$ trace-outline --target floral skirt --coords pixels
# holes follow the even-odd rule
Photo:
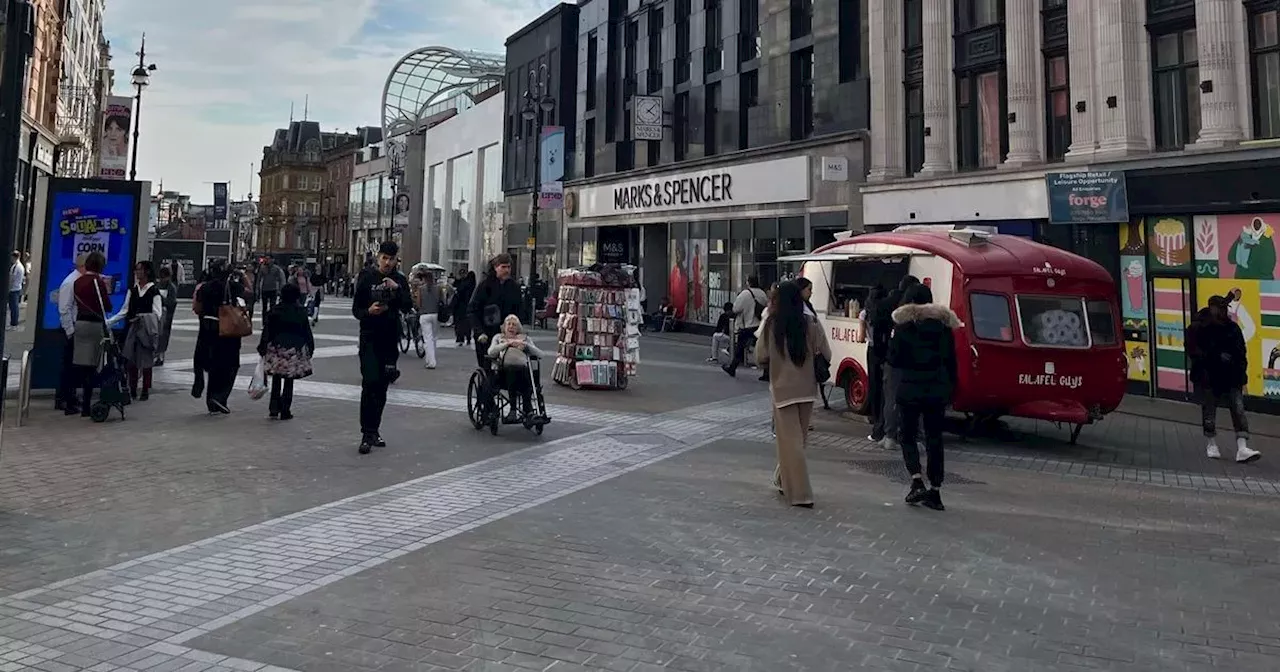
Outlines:
[[[267,375],[276,376],[288,379],[300,379],[308,377],[313,373],[311,359],[302,348],[287,348],[270,345],[262,359],[264,370]]]

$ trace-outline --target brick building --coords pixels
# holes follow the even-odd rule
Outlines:
[[[254,252],[279,256],[283,259],[299,260],[316,257],[322,231],[321,205],[328,173],[325,152],[359,139],[355,134],[322,131],[317,121],[292,121],[288,128],[276,130],[272,143],[264,147],[260,173],[260,214]]]

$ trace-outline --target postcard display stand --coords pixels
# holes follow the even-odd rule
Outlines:
[[[641,311],[638,289],[631,271],[627,268],[605,267],[598,270],[566,269],[559,271],[557,356],[553,372],[553,381],[575,388],[626,389],[629,376],[635,375],[639,357],[639,330]]]

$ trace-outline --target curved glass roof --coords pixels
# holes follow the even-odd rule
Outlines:
[[[432,113],[428,111],[432,106],[460,95],[470,96],[479,83],[501,83],[505,68],[503,55],[471,51],[462,51],[439,46],[418,49],[402,57],[392,69],[385,84],[382,98],[383,138],[389,138],[407,132]]]

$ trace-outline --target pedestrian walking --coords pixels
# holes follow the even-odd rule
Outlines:
[[[315,326],[318,322],[320,315],[320,308],[327,291],[329,279],[317,268],[310,278],[312,289],[310,300],[310,309],[311,325]]]
[[[478,366],[488,369],[487,352],[490,340],[500,333],[503,321],[507,315],[519,315],[522,305],[522,293],[520,287],[512,277],[512,260],[510,255],[504,253],[495,256],[489,265],[489,270],[471,297],[468,309],[468,316],[475,332],[475,343]]]
[[[905,502],[944,511],[940,493],[944,477],[943,428],[945,413],[957,380],[957,367],[953,330],[959,326],[959,320],[949,307],[934,303],[930,287],[917,284],[906,291],[903,305],[892,312],[894,332],[889,344],[888,361],[900,377],[895,392],[900,424],[900,438],[904,460],[912,481]],[[918,429],[923,423],[924,439],[927,456],[927,474],[930,487],[926,488],[921,471]]]
[[[156,285],[161,294],[164,312],[160,337],[156,353],[156,366],[163,366],[171,338],[173,323],[176,313],[178,298],[178,287],[173,281],[171,268],[167,267],[161,267],[158,272],[158,277]]]
[[[277,302],[280,290],[287,280],[283,269],[272,259],[265,259],[260,266],[256,275],[257,288],[255,293],[261,300],[264,315],[271,310]]]
[[[134,265],[134,283],[126,295],[125,302],[118,313],[108,320],[108,325],[112,326],[123,322],[125,331],[122,354],[127,364],[126,369],[131,399],[148,401],[153,378],[153,371],[160,342],[164,314],[163,299],[156,283],[156,273],[152,262],[143,260]]]
[[[231,414],[228,403],[240,365],[241,337],[220,335],[219,312],[224,305],[239,306],[243,305],[241,284],[231,281],[230,268],[224,262],[218,261],[211,265],[208,280],[201,285],[198,291],[197,302],[199,306],[199,328],[194,357],[194,363],[197,374],[191,394],[198,399],[204,393],[207,410],[213,414]]]
[[[314,338],[305,308],[301,304],[301,294],[296,285],[286,285],[281,291],[279,304],[268,314],[264,316],[264,324],[257,349],[262,361],[264,373],[270,378],[269,418],[287,420],[293,419],[292,407],[294,382],[312,375],[312,357],[315,347]]]
[[[761,317],[768,304],[768,296],[759,286],[759,280],[755,275],[747,278],[747,287],[740,292],[734,301],[735,327],[737,331],[733,360],[722,368],[728,375],[736,377],[737,368],[744,362],[747,348],[755,342],[754,334],[761,322]]]
[[[439,315],[444,302],[443,290],[436,282],[434,272],[428,269],[420,269],[410,281],[413,299],[425,348],[424,365],[426,369],[435,369],[437,365],[436,349],[439,324]]]
[[[369,454],[374,447],[382,447],[386,445],[380,434],[380,426],[390,384],[400,375],[396,365],[399,353],[398,342],[402,325],[401,315],[413,308],[407,281],[396,269],[399,246],[390,240],[380,244],[377,266],[364,269],[357,280],[352,307],[353,314],[359,321],[359,358],[362,386],[360,406],[361,439],[358,450],[360,454]]]
[[[1236,436],[1237,449],[1235,460],[1240,463],[1249,463],[1259,460],[1262,454],[1248,446],[1249,427],[1243,401],[1243,390],[1248,380],[1248,354],[1242,330],[1228,315],[1229,300],[1221,296],[1213,296],[1208,301],[1208,306],[1200,311],[1186,331],[1185,351],[1191,362],[1191,378],[1194,393],[1201,406],[1202,429],[1206,440],[1206,455],[1212,459],[1221,459],[1221,452],[1216,441],[1217,408],[1221,404],[1228,408]]]
[[[66,415],[77,415],[80,411],[80,405],[76,394],[77,372],[74,364],[75,326],[77,319],[77,304],[74,292],[74,284],[85,272],[85,262],[88,255],[81,253],[75,261],[75,267],[60,283],[56,299],[59,315],[60,325],[66,337],[64,344],[62,362],[58,388],[55,398],[55,408],[64,411]]]
[[[777,464],[771,484],[793,506],[813,507],[814,499],[804,454],[814,405],[817,398],[817,379],[815,373],[815,359],[820,355],[830,360],[831,350],[826,337],[817,321],[806,314],[800,287],[793,282],[785,282],[779,285],[775,307],[766,321],[756,348],[756,361],[768,371],[776,438]]]
[[[900,420],[898,415],[897,390],[900,377],[887,358],[888,341],[886,341],[886,360],[883,367],[883,399],[881,424],[878,428],[873,426],[873,435],[879,434],[884,442],[884,447],[890,450],[898,449],[900,426]],[[895,327],[893,312],[903,303],[905,294],[910,288],[920,284],[919,280],[915,276],[907,275],[901,280],[897,289],[889,293],[886,299],[879,304],[873,323],[873,330],[879,330],[888,340]]]
[[[460,273],[454,284],[454,293],[451,303],[455,334],[456,346],[471,345],[473,335],[469,312],[469,306],[477,286],[477,280],[474,271],[468,271],[464,274]]]
[[[12,259],[9,277],[8,306],[9,312],[9,330],[17,329],[20,319],[20,309],[26,278],[26,268],[21,259],[21,253],[15,250],[12,254]]]
[[[106,321],[108,315],[113,308],[110,299],[110,289],[101,274],[106,264],[106,257],[101,252],[92,252],[85,258],[84,271],[73,283],[73,291],[76,307],[76,316],[72,362],[76,384],[82,391],[80,409],[82,417],[89,417],[99,368],[102,364],[105,353],[104,344],[108,336]]]

